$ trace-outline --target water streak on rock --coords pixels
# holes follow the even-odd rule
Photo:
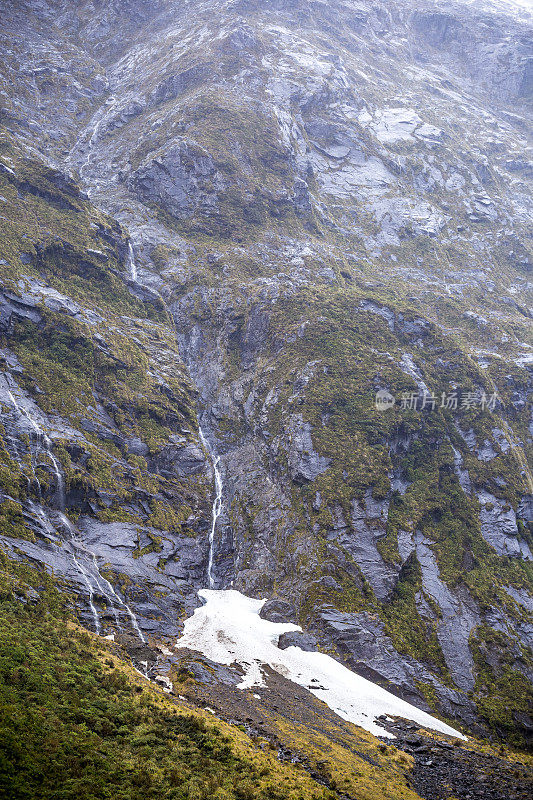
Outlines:
[[[218,467],[220,460],[220,456],[214,456],[201,428],[199,428],[200,441],[210,455],[212,462],[214,472],[215,484],[215,497],[213,502],[210,533],[209,538],[209,551],[207,575],[209,588],[213,589],[215,585],[214,568],[214,556],[215,538],[217,522],[222,510],[222,504],[223,484],[221,475]]]
[[[137,282],[137,268],[136,264],[134,251],[133,246],[130,239],[128,242],[128,248],[127,263],[126,261],[128,276],[133,282]]]

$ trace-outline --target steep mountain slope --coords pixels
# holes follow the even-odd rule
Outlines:
[[[530,730],[533,481],[529,465],[533,454],[530,198],[531,171],[526,142],[531,99],[531,15],[513,3],[405,2],[167,2],[77,2],[8,2],[2,25],[2,124],[6,131],[1,153],[3,322],[3,546],[48,565],[78,591],[84,622],[129,634],[131,647],[173,642],[207,582],[214,459],[222,481],[222,506],[213,535],[213,585],[268,599],[273,621],[299,622],[317,646],[424,710],[433,709],[473,729],[520,739]],[[87,197],[61,172],[73,174]]]

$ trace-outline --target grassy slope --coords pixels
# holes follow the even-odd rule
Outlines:
[[[253,798],[280,800],[326,799],[335,797],[330,791],[318,786],[301,770],[278,763],[276,756],[257,747],[239,730],[182,707],[136,674],[133,669],[112,652],[113,646],[78,628],[65,613],[65,599],[46,576],[2,557],[0,584],[0,796],[16,800],[75,800],[94,800],[102,798],[141,800],[169,798],[173,800],[245,800]],[[39,587],[40,600],[22,603],[19,598],[33,594],[29,584]]]

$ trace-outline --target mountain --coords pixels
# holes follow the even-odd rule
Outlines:
[[[409,718],[422,725],[419,710],[470,736],[522,746],[531,734],[533,479],[531,181],[532,17],[527,5],[504,0],[63,0],[5,2],[0,27],[0,543],[13,570],[27,562],[53,576],[80,624],[115,641],[109,647],[191,703],[209,706],[222,719],[243,722],[253,735],[279,742],[338,797],[526,797],[503,761],[487,767],[480,750],[436,747],[432,772],[423,741],[408,742],[410,728],[358,717],[358,724],[375,734],[374,724],[397,744],[381,743],[355,723],[340,701],[328,703],[334,684],[311,693],[288,664],[299,646],[321,680],[338,674],[326,656],[414,707]],[[257,648],[261,689],[249,676],[248,658]],[[265,646],[269,635],[290,651],[279,657]],[[218,646],[241,613],[231,645]],[[411,790],[403,775],[414,768]]]

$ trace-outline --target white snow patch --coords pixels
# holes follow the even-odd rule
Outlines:
[[[449,726],[351,671],[329,656],[318,652],[306,652],[295,646],[282,650],[276,646],[281,633],[302,630],[298,625],[272,622],[260,618],[259,613],[265,601],[249,598],[234,590],[217,591],[203,589],[198,595],[206,601],[185,623],[183,634],[176,645],[199,651],[215,662],[228,665],[236,662],[244,668],[244,676],[237,688],[244,689],[264,685],[263,668],[266,664],[289,680],[307,689],[342,718],[362,727],[377,736],[395,738],[376,723],[376,718],[383,714],[404,717],[432,730],[464,739],[464,736]]]

